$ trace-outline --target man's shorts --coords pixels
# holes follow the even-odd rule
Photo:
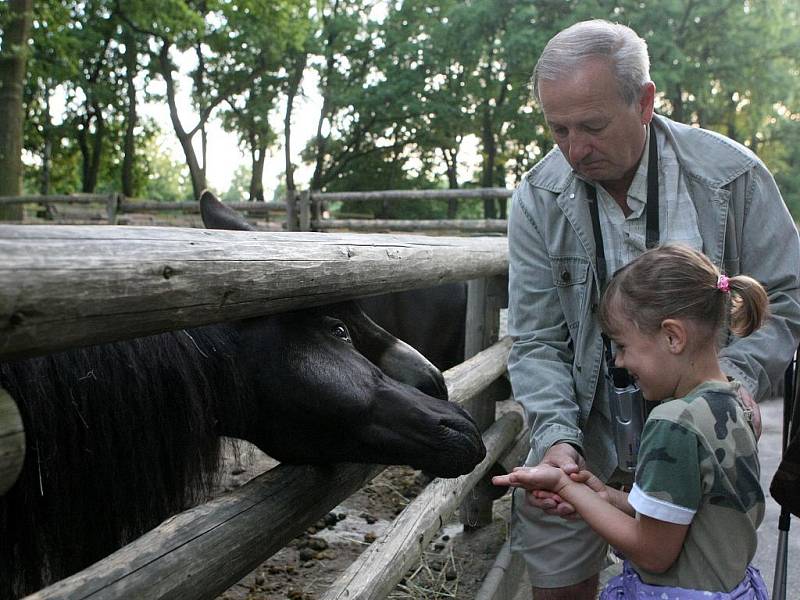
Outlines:
[[[529,504],[522,489],[515,488],[513,499],[510,534],[512,551],[519,553],[525,560],[532,587],[553,588],[575,585],[598,573],[611,564],[608,554],[608,545],[582,520],[569,521],[557,516],[552,516]],[[619,479],[630,480],[630,476],[617,471],[611,478],[615,481]]]

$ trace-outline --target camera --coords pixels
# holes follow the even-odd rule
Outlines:
[[[614,439],[619,468],[624,471],[632,472],[636,469],[637,457],[646,416],[645,400],[640,389],[626,369],[614,367],[613,363],[607,366],[606,378],[610,411],[613,424]]]

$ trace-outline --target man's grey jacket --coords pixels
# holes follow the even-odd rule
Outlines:
[[[582,448],[589,468],[605,480],[617,464],[602,369],[603,347],[596,313],[600,296],[595,259],[595,246],[585,187],[556,147],[525,176],[513,196],[508,228],[510,256],[509,303],[509,332],[514,342],[509,358],[509,370],[516,400],[524,406],[531,429],[531,451],[527,464],[537,464],[548,448],[558,441],[568,441]],[[726,275],[750,274],[767,288],[772,316],[762,329],[741,340],[729,334],[720,355],[724,371],[747,387],[758,401],[766,398],[782,375],[800,339],[800,244],[797,231],[770,173],[759,159],[745,147],[718,134],[654,116],[658,136],[665,135],[674,149],[696,211],[704,252]]]

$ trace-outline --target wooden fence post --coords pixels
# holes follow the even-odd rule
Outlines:
[[[287,190],[286,195],[286,231],[298,231],[297,201],[297,193],[293,190]]]
[[[491,278],[476,279],[468,281],[468,292],[465,335],[465,360],[496,342],[499,338],[500,320],[500,309],[507,306],[507,276],[496,276]],[[471,495],[461,504],[460,517],[465,529],[481,527],[492,523],[492,504],[494,497],[491,488],[483,484],[477,484]],[[467,400],[464,406],[472,416],[481,432],[485,430],[495,421],[495,399],[487,396],[485,392]]]
[[[117,225],[117,214],[124,197],[121,193],[112,193],[108,195],[107,204],[107,217],[110,225]]]
[[[25,437],[23,423],[15,401],[4,389],[0,387],[0,496],[10,489],[17,479],[22,469],[25,453]]]
[[[311,231],[311,194],[310,190],[306,190],[301,193],[299,200],[299,231]]]

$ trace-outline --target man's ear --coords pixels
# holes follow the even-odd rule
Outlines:
[[[655,85],[651,80],[642,85],[638,104],[641,115],[641,121],[643,125],[648,125],[652,119],[654,111]]]
[[[687,342],[687,329],[683,321],[675,319],[665,319],[661,325],[661,333],[665,338],[669,352],[675,354],[679,354],[685,349]]]

